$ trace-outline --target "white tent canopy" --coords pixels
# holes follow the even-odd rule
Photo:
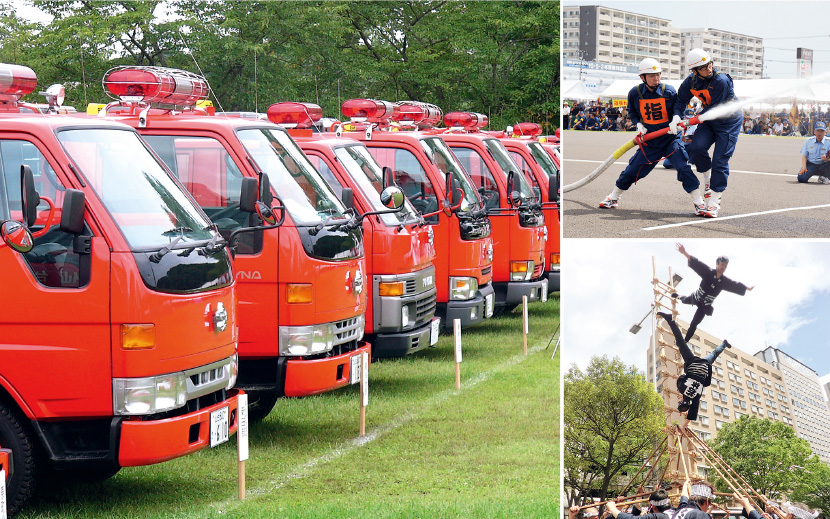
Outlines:
[[[758,99],[758,104],[779,104],[790,103],[795,99],[800,103],[830,103],[830,84],[823,82],[810,82],[801,80],[764,79],[750,80],[734,80],[735,93],[740,100]],[[641,82],[637,80],[616,80],[598,96],[602,98],[610,98],[625,99],[632,88]],[[683,80],[668,80],[663,82],[678,89]]]
[[[562,100],[578,100],[582,101],[595,100],[600,96],[598,94],[590,92],[584,84],[577,80],[562,80],[560,88],[560,96]]]

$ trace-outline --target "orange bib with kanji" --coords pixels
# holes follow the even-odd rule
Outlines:
[[[640,113],[641,119],[644,124],[649,124],[653,125],[668,122],[669,119],[666,107],[666,102],[665,98],[660,98],[656,99],[641,99],[639,104],[640,106]]]
[[[691,94],[699,99],[704,107],[708,107],[711,103],[711,97],[708,90],[700,90],[690,89]]]

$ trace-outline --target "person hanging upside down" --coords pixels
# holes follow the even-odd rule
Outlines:
[[[657,312],[657,315],[663,318],[672,330],[677,347],[680,352],[684,362],[684,375],[679,376],[676,387],[683,397],[678,406],[678,412],[687,412],[687,421],[693,421],[697,419],[699,403],[703,390],[711,384],[712,364],[724,349],[732,347],[725,339],[716,349],[703,358],[695,356],[688,344],[684,339],[680,329],[674,321],[671,313]]]
[[[685,337],[686,342],[691,340],[697,327],[705,316],[711,316],[714,310],[712,304],[715,299],[723,290],[743,296],[748,291],[753,290],[754,286],[748,287],[742,283],[733,280],[723,275],[728,265],[728,258],[724,256],[717,257],[716,268],[712,269],[687,252],[681,243],[676,243],[677,250],[687,258],[689,267],[701,277],[701,281],[697,290],[692,294],[679,298],[682,303],[697,306],[697,309],[690,324]],[[678,293],[673,293],[672,297],[678,297]]]

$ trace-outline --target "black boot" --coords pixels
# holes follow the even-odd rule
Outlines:
[[[724,340],[723,343],[724,344],[726,348],[730,348],[733,346],[726,340]]]

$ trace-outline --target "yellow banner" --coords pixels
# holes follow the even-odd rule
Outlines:
[[[623,108],[627,107],[627,100],[623,100],[613,99],[612,102],[612,106],[615,107],[619,108]]]

